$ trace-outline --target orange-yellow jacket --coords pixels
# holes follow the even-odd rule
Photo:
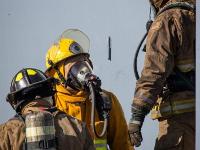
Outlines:
[[[110,92],[104,91],[110,98],[112,102],[112,108],[110,112],[110,116],[108,125],[107,129],[107,133],[106,137],[103,138],[106,139],[109,146],[111,150],[126,150],[133,149],[130,145],[127,126],[123,111],[119,102],[114,94]],[[85,93],[81,91],[77,93],[72,94],[63,87],[61,85],[57,85],[57,92],[55,95],[55,100],[57,108],[76,118],[85,122],[86,122],[87,126],[88,127],[91,134],[92,134],[90,124],[91,105],[91,101],[89,99],[88,95],[84,94]],[[97,131],[97,132],[101,132],[103,128],[103,122],[99,120],[97,113],[96,112],[95,119],[95,124]]]

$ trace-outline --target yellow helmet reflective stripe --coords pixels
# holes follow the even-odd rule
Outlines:
[[[15,82],[16,81],[20,81],[23,77],[23,76],[22,72],[19,72],[16,76]],[[31,76],[31,75],[35,75],[37,72],[32,69],[27,69],[27,74]]]
[[[69,58],[78,54],[86,53],[88,52],[84,52],[84,50],[82,48],[78,43],[71,39],[63,38],[59,40],[58,43],[52,45],[49,49],[46,55],[46,66],[48,70],[52,66],[50,62],[50,61],[54,64],[56,64],[61,61]],[[89,54],[88,55],[89,57]]]
[[[15,81],[19,81],[23,78],[23,74],[20,72],[21,73],[17,74]]]

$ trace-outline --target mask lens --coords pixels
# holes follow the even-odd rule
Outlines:
[[[72,67],[70,71],[73,75],[73,76],[77,78],[77,79],[80,83],[84,82],[85,78],[85,77],[88,73],[92,73],[92,70],[90,66],[87,62],[83,61],[85,62],[78,62],[72,66]]]

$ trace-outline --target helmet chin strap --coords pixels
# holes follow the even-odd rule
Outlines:
[[[55,64],[50,60],[48,60],[48,62],[56,72],[58,74],[60,81],[61,85],[65,88],[67,88],[67,86],[68,86],[74,90],[77,90],[77,88],[76,88],[72,85],[70,84],[71,80],[70,79],[66,80],[65,78]]]

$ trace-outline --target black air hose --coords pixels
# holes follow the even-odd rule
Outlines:
[[[105,134],[108,122],[108,118],[105,118],[104,120],[104,124],[102,132],[99,134],[97,133],[95,125],[95,101],[96,99],[95,94],[95,90],[93,85],[92,82],[89,82],[88,85],[90,91],[92,103],[91,114],[91,123],[90,125],[94,134],[99,138],[103,137]]]

